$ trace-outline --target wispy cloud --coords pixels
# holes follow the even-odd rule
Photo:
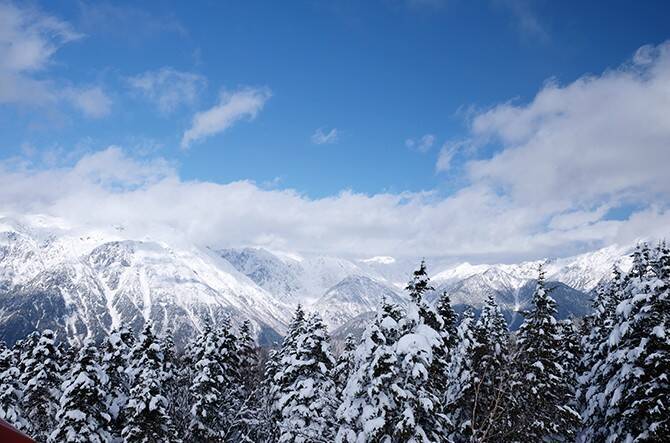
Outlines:
[[[112,101],[100,87],[85,87],[81,88],[70,88],[65,91],[64,95],[72,104],[83,112],[87,116],[93,118],[98,118],[103,117],[109,114],[111,110]]]
[[[81,38],[80,34],[76,33],[68,23],[33,8],[16,6],[11,3],[0,3],[0,103],[39,105],[55,102],[58,98],[58,92],[48,80],[35,78],[34,74],[47,68],[55,52],[63,45]]]
[[[426,134],[418,139],[409,138],[405,140],[405,147],[416,150],[420,152],[424,153],[430,150],[434,144],[436,140],[435,135],[431,134]]]
[[[88,32],[92,34],[106,34],[118,39],[134,42],[138,40],[166,34],[188,35],[187,30],[177,18],[171,15],[153,13],[132,5],[126,4],[122,5],[117,2],[99,1],[92,2],[86,1],[79,1],[81,26]]]
[[[11,3],[0,3],[0,103],[28,106],[51,106],[65,102],[69,103],[89,117],[99,117],[109,114],[111,100],[99,86],[67,86],[49,78],[44,73],[52,63],[54,55],[63,45],[81,39],[82,35],[74,30],[70,24],[35,8],[24,6],[19,7]]]
[[[183,135],[181,145],[184,149],[190,147],[193,143],[216,134],[223,132],[238,121],[244,119],[253,120],[263,108],[266,102],[272,95],[268,88],[253,88],[247,87],[231,92],[225,91],[221,93],[219,103],[213,107],[205,111],[197,113],[193,118],[192,125]]]
[[[545,26],[541,21],[537,13],[534,9],[532,4],[527,0],[494,0],[495,4],[499,5],[510,13],[512,17],[514,25],[523,36],[536,39],[545,40],[549,38],[549,34]]]
[[[170,67],[164,67],[157,70],[144,72],[135,76],[131,76],[126,79],[129,86],[156,106],[160,112],[166,114],[171,112],[183,105],[190,105],[194,104],[199,94],[206,84],[206,79],[202,76],[194,73],[178,71]]]
[[[312,134],[311,139],[312,143],[319,145],[326,144],[331,144],[337,142],[339,136],[338,129],[334,128],[327,132],[324,132],[323,128],[319,128]]]

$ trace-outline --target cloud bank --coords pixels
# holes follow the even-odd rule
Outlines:
[[[117,146],[89,153],[66,165],[41,167],[26,160],[0,162],[0,212],[5,213],[44,213],[92,225],[123,225],[132,235],[183,237],[202,246],[259,246],[279,251],[328,254],[357,258],[384,256],[400,258],[437,257],[477,261],[512,261],[549,256],[565,256],[614,243],[631,243],[641,237],[668,237],[670,222],[670,177],[667,172],[670,152],[670,43],[641,48],[630,61],[599,76],[586,76],[566,85],[547,83],[529,103],[503,103],[472,115],[468,140],[446,145],[438,162],[449,169],[454,156],[469,147],[491,146],[491,150],[466,150],[473,156],[462,165],[465,185],[447,196],[437,192],[364,194],[348,191],[322,198],[311,198],[291,189],[267,189],[247,180],[224,184],[181,179],[177,166],[162,158],[137,158]],[[224,130],[240,119],[255,117],[271,94],[267,90],[244,89],[223,95],[218,105],[197,115],[190,130],[183,136],[186,145]]]

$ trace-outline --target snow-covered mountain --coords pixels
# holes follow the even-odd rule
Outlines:
[[[385,257],[351,260],[335,257],[279,253],[257,248],[215,250],[196,246],[184,240],[166,242],[152,238],[132,238],[122,227],[92,228],[72,225],[63,220],[42,216],[0,217],[0,338],[11,342],[34,330],[49,327],[65,330],[70,338],[99,337],[118,324],[130,325],[137,330],[147,318],[154,321],[160,331],[170,327],[182,343],[205,323],[229,312],[234,320],[251,319],[265,342],[284,332],[295,306],[299,303],[321,314],[331,330],[345,326],[375,309],[383,297],[398,303],[407,301],[403,289],[416,263]],[[462,264],[431,268],[436,291],[427,298],[433,301],[441,291],[449,291],[455,305],[480,307],[488,294],[494,295],[513,322],[517,311],[526,309],[539,263],[544,263],[548,278],[557,289],[554,293],[561,315],[581,315],[589,306],[589,293],[602,278],[608,278],[613,265],[628,268],[630,248],[613,246],[575,257],[510,264]]]
[[[292,308],[259,287],[216,254],[195,247],[175,249],[161,242],[124,239],[121,232],[88,230],[58,224],[58,220],[31,217],[21,220],[5,218],[0,221],[0,338],[12,342],[35,329],[52,328],[65,330],[70,338],[98,337],[118,324],[129,325],[138,330],[145,320],[153,320],[158,330],[172,329],[178,342],[184,340],[200,328],[205,321],[214,321],[226,313],[234,314],[233,319],[249,318],[261,333],[283,333]]]

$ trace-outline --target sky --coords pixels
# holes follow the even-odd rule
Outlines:
[[[512,0],[406,0],[334,1],[298,0],[289,2],[235,1],[168,2],[0,1],[0,212],[7,214],[45,213],[85,224],[121,224],[138,235],[180,235],[201,246],[257,246],[279,251],[326,254],[360,258],[376,256],[437,257],[484,262],[564,256],[647,237],[666,238],[670,219],[670,47],[670,3],[659,1],[563,2]]]

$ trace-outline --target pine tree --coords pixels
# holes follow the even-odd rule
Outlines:
[[[474,352],[478,345],[475,335],[475,321],[472,309],[468,308],[464,313],[457,329],[458,341],[449,366],[449,375],[445,400],[446,413],[449,420],[450,433],[449,438],[455,442],[468,442],[473,435],[472,422],[472,412],[475,407],[475,385]]]
[[[355,369],[348,381],[343,394],[343,400],[337,411],[339,426],[335,442],[342,443],[373,442],[395,442],[395,426],[399,420],[396,400],[396,387],[399,381],[399,371],[396,344],[400,336],[400,323],[404,315],[399,307],[384,300],[373,322],[368,325],[356,350]]]
[[[271,407],[271,418],[274,423],[278,423],[283,419],[282,414],[282,409],[279,404],[280,400],[285,396],[293,380],[288,376],[289,374],[286,370],[292,363],[292,359],[297,349],[297,343],[299,339],[303,334],[305,330],[305,314],[301,305],[298,305],[295,312],[281,347],[276,354],[276,361],[272,362],[272,378],[269,382],[269,399]]]
[[[55,425],[55,419],[61,394],[60,387],[62,382],[61,369],[59,362],[61,356],[55,344],[55,335],[53,331],[47,329],[42,332],[33,350],[27,350],[29,356],[23,363],[25,368],[20,380],[25,387],[22,405],[25,417],[28,421],[30,434],[38,441],[45,441]]]
[[[332,378],[332,372],[335,362],[329,348],[329,338],[326,328],[318,314],[313,314],[305,321],[304,332],[297,338],[295,350],[290,355],[289,364],[283,367],[279,377],[289,383],[285,392],[276,405],[280,409],[282,418],[279,424],[280,437],[278,442],[287,443],[330,442],[333,438],[335,398],[336,398],[335,384]]]
[[[473,441],[482,442],[490,442],[503,441],[508,439],[511,427],[511,419],[509,412],[512,399],[509,380],[510,376],[510,355],[509,330],[505,319],[493,296],[489,295],[474,329],[474,348],[472,358],[472,366],[474,373],[473,391],[474,397],[470,423]]]
[[[50,442],[102,443],[111,441],[111,436],[108,430],[111,417],[108,413],[106,388],[109,379],[100,365],[100,358],[95,344],[91,341],[86,341],[80,351],[79,356],[63,386],[63,393],[60,400],[60,406],[56,416],[57,426],[48,438]]]
[[[442,321],[432,309],[414,301],[408,305],[406,317],[401,320],[401,329],[402,335],[397,342],[396,350],[399,366],[399,383],[395,392],[396,402],[399,408],[399,419],[396,425],[396,434],[400,441],[415,442],[434,442],[443,440],[446,416],[445,418],[442,402],[439,394],[443,386],[436,384],[436,380],[446,372],[447,360],[438,351],[443,349],[442,337],[435,328],[441,328]]]
[[[540,265],[537,284],[532,300],[532,310],[527,313],[517,335],[517,349],[514,372],[514,384],[516,404],[514,410],[516,421],[514,425],[516,437],[522,441],[541,441],[547,439],[569,439],[574,436],[580,422],[580,415],[572,408],[573,400],[568,371],[561,364],[561,340],[556,319],[556,304],[545,287],[544,272]]]
[[[238,353],[238,347],[237,338],[232,332],[230,318],[226,316],[215,331],[218,342],[217,361],[221,368],[221,372],[222,378],[220,388],[223,394],[222,401],[222,427],[225,436],[230,434],[244,400],[244,394],[245,392],[240,372],[241,364]]]
[[[130,358],[131,348],[134,343],[134,337],[131,330],[123,327],[119,329],[113,329],[103,342],[102,367],[109,381],[107,392],[108,409],[111,416],[111,425],[112,435],[120,437],[122,429],[125,427],[125,407],[127,403],[130,392],[130,380],[127,372],[130,365]]]
[[[129,371],[133,377],[133,386],[127,406],[127,425],[122,431],[122,436],[126,442],[151,443],[174,441],[175,438],[171,419],[167,412],[169,407],[162,382],[165,376],[163,372],[163,351],[160,342],[154,334],[151,321],[146,321],[143,331],[138,342],[132,350],[133,360]]]
[[[12,349],[5,349],[0,352],[0,418],[8,422],[13,426],[20,430],[24,430],[28,428],[28,423],[24,416],[24,412],[22,409],[22,400],[24,387],[19,378],[20,374],[18,363],[17,353]]]
[[[662,247],[653,254],[645,244],[636,250],[624,298],[617,308],[618,321],[610,335],[610,351],[607,357],[605,373],[608,379],[604,394],[607,406],[605,422],[609,441],[633,441],[650,442],[661,441],[670,434],[670,412],[667,400],[670,396],[670,382],[667,377],[670,372],[670,338],[667,333],[670,316],[670,282],[667,271],[668,258]]]
[[[191,419],[188,429],[188,441],[216,441],[222,438],[224,432],[223,425],[223,408],[224,394],[222,387],[224,380],[223,369],[220,364],[218,356],[219,348],[219,336],[207,325],[198,340],[199,345],[193,356],[196,358],[193,383],[191,389],[191,396],[193,400],[193,405],[191,409]]]
[[[623,298],[628,276],[623,276],[615,266],[613,270],[613,277],[611,281],[600,285],[596,290],[596,296],[593,303],[594,313],[584,320],[589,328],[588,335],[583,338],[582,345],[584,352],[580,365],[580,370],[576,400],[582,412],[583,427],[582,436],[585,441],[604,441],[607,437],[607,430],[605,426],[606,399],[605,392],[610,370],[606,363],[607,357],[610,349],[609,338],[617,318],[616,309]]]
[[[345,339],[344,347],[340,355],[338,356],[336,365],[333,371],[333,378],[335,382],[337,391],[337,397],[341,400],[343,391],[344,391],[347,382],[355,367],[355,356],[356,344],[352,335],[348,334]]]
[[[449,355],[449,351],[453,350],[456,346],[458,340],[457,329],[457,315],[452,306],[451,303],[450,297],[445,290],[441,295],[436,304],[436,310],[443,321],[443,325],[441,334],[443,337],[443,347],[448,350],[446,355]]]
[[[244,397],[248,396],[259,382],[260,377],[258,365],[258,353],[256,347],[255,341],[252,335],[252,330],[250,320],[245,320],[240,327],[239,332],[239,336],[237,342],[237,353],[239,360],[240,375],[242,384],[244,388]]]

